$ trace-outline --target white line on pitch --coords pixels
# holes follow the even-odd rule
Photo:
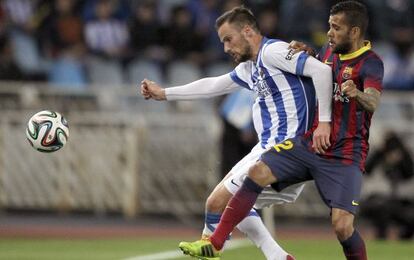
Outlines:
[[[124,259],[122,260],[158,260],[175,259],[183,256],[182,252],[178,250],[170,250],[172,251],[167,251],[159,253],[153,254],[144,255],[140,256],[136,256]],[[252,243],[250,243],[250,241],[243,239],[237,239],[239,240],[234,240],[230,241],[229,245],[226,245],[226,251],[247,246]]]

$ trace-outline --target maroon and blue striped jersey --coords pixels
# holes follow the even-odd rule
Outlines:
[[[373,113],[365,110],[359,105],[356,99],[346,97],[341,91],[341,84],[348,80],[352,80],[359,90],[363,91],[368,88],[373,88],[379,91],[382,91],[382,81],[384,72],[383,63],[376,53],[371,50],[371,44],[367,41],[365,46],[353,53],[344,55],[335,54],[328,45],[324,46],[318,55],[319,60],[332,67],[334,83],[334,88],[332,104],[332,116],[331,145],[322,157],[339,159],[348,164],[357,164],[364,171],[365,162],[369,148],[368,140],[369,138],[369,130]],[[319,122],[316,118],[315,125]]]

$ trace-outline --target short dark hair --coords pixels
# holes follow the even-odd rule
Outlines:
[[[245,25],[248,25],[252,27],[255,31],[259,31],[259,29],[257,21],[251,10],[247,8],[242,5],[234,8],[228,11],[223,14],[218,18],[217,18],[215,26],[216,26],[216,29],[220,28],[223,24],[227,22],[231,24],[235,24],[241,28]]]
[[[332,7],[330,11],[330,15],[334,15],[340,13],[344,13],[347,24],[351,26],[352,27],[360,27],[362,36],[364,36],[366,32],[368,25],[368,15],[367,10],[364,4],[361,3],[356,1],[344,1],[336,4]]]

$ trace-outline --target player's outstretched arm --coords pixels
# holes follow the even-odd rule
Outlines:
[[[227,94],[235,90],[240,88],[240,86],[234,82],[231,78],[230,74],[226,74],[221,76],[204,78],[195,81],[184,85],[171,87],[165,89],[156,83],[152,81],[145,79],[141,82],[141,94],[145,99],[164,100],[190,100],[206,98]]]

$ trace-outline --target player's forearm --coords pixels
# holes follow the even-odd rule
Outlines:
[[[197,99],[208,98],[221,95],[226,94],[234,90],[237,87],[228,74],[222,76],[205,78],[195,81],[185,85],[168,88],[165,89],[166,100],[190,100]]]
[[[363,109],[371,113],[375,111],[378,106],[380,98],[380,92],[372,88],[367,88],[364,92],[360,91],[358,91],[358,93],[356,97],[357,102],[363,107]]]

